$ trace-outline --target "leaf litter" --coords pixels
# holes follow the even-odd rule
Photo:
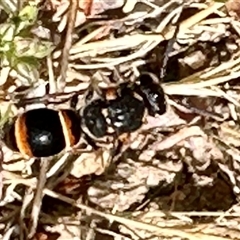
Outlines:
[[[77,154],[73,154],[69,151],[53,158],[44,166],[34,159],[24,159],[20,154],[11,152],[2,144],[0,184],[0,239],[126,239],[239,239],[239,196],[240,192],[239,139],[239,57],[239,4],[237,0],[221,1],[203,0],[175,1],[141,0],[129,1],[65,0],[61,1],[47,0],[43,1],[2,1],[0,7],[1,67],[0,71],[1,79],[1,125],[22,109],[13,105],[17,100],[25,96],[44,95],[38,87],[48,83],[51,95],[50,100],[68,99],[74,91],[79,92],[80,107],[90,86],[116,86],[121,82],[134,81],[142,71],[150,71],[160,76],[162,60],[167,44],[172,38],[178,23],[179,30],[166,66],[166,74],[161,83],[167,97],[167,113],[156,118],[148,117],[142,128],[131,134],[129,142],[123,147],[120,155],[113,161],[109,161],[111,146],[104,146],[98,152],[87,146]]]

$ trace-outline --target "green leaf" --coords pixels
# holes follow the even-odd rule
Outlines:
[[[51,53],[54,48],[52,43],[51,42],[43,41],[36,39],[16,37],[15,40],[16,57],[21,57],[26,56],[30,57],[32,56],[36,58],[43,58],[47,56]]]
[[[1,24],[0,27],[0,38],[1,42],[9,42],[13,40],[15,33],[15,26],[13,24],[7,23],[5,24]]]
[[[6,13],[10,15],[11,14],[16,14],[17,10],[18,10],[17,1],[1,0],[0,1],[0,5],[1,7]]]
[[[3,127],[9,120],[9,119],[13,117],[12,109],[12,105],[10,104],[9,104],[5,112],[0,112],[0,128],[4,128]]]
[[[31,84],[34,82],[35,82],[39,79],[35,77],[38,76],[35,72],[37,71],[36,66],[37,68],[37,62],[35,61],[31,63],[33,64],[29,64],[29,62],[25,61],[21,58],[22,61],[17,64],[15,68],[15,69],[19,75],[20,78],[20,75],[22,79],[21,80],[23,83],[24,81],[26,85]],[[26,58],[25,59],[26,61]]]
[[[19,34],[22,30],[27,28],[28,27],[33,25],[37,20],[38,10],[37,6],[33,5],[27,5],[21,10],[18,16],[19,20],[19,22],[17,30],[17,34]]]

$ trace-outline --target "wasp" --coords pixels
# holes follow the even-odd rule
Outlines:
[[[47,107],[38,108],[25,111],[12,119],[12,121],[7,123],[4,129],[3,139],[7,146],[14,151],[17,151],[28,157],[48,157],[58,154],[64,150],[73,147],[78,144],[82,136],[92,143],[107,136],[113,136],[112,141],[116,139],[123,134],[135,131],[142,126],[146,112],[152,116],[165,113],[166,109],[166,105],[165,96],[162,88],[153,74],[145,72],[141,74],[135,83],[123,83],[116,87],[104,89],[102,95],[78,109],[76,109],[76,99],[77,95],[75,94],[71,103],[69,109],[54,109]],[[28,103],[30,99],[26,99]]]

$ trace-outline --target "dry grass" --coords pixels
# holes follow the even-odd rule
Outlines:
[[[130,136],[129,144],[123,147],[120,155],[116,161],[109,161],[110,146],[104,146],[96,153],[89,145],[78,154],[73,154],[69,151],[53,158],[41,160],[25,159],[20,154],[12,152],[2,144],[2,169],[0,179],[0,239],[59,239],[82,239],[86,240],[111,239],[137,240],[144,239],[207,239],[211,240],[230,239],[240,239],[239,234],[240,154],[239,114],[240,98],[239,79],[240,75],[239,44],[240,27],[238,16],[238,1],[228,1],[227,7],[221,2],[193,0],[183,1],[174,0],[168,1],[155,0],[117,1],[45,0],[47,1],[2,1],[0,17],[0,49],[1,65],[0,74],[1,114],[1,126],[15,114],[24,110],[14,104],[22,97],[44,96],[42,98],[58,102],[52,106],[60,109],[59,99],[69,99],[73,92],[79,92],[79,107],[82,106],[89,84],[96,88],[119,84],[124,81],[135,81],[142,70],[152,71],[156,74],[160,73],[161,61],[168,41],[172,39],[175,29],[174,22],[180,24],[177,39],[170,54],[166,75],[162,85],[167,97],[168,110],[165,114],[156,118],[148,117],[143,127]],[[51,96],[44,97],[45,82],[49,82]],[[27,87],[24,93],[15,90],[23,86]]]

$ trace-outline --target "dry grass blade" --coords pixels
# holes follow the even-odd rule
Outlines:
[[[169,40],[174,34],[174,29],[170,29],[167,33],[163,34],[154,34],[146,35],[138,34],[130,36],[124,36],[121,38],[119,38],[108,40],[99,41],[82,45],[82,43],[73,47],[74,51],[77,49],[78,54],[74,56],[75,59],[83,57],[87,54],[91,56],[97,53],[101,54],[107,51],[119,51],[121,46],[122,49],[135,47],[142,44],[146,42],[157,42],[158,44],[164,40]],[[210,7],[195,15],[186,20],[180,24],[179,29],[180,32],[184,32],[188,29],[196,24],[208,16],[224,6],[224,3],[214,2]],[[127,61],[127,59],[124,60]]]

